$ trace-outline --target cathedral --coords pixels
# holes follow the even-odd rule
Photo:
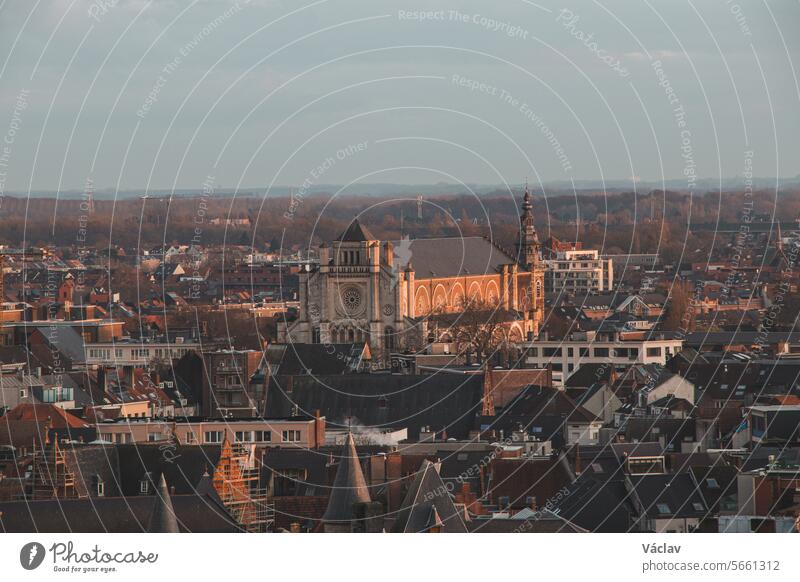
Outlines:
[[[544,285],[539,242],[535,227],[530,193],[526,187],[523,200],[519,236],[515,256],[483,237],[460,237],[405,239],[398,241],[380,241],[356,219],[330,246],[324,243],[318,248],[319,266],[300,276],[300,312],[297,320],[279,329],[279,342],[343,344],[367,341],[374,359],[385,358],[391,351],[422,348],[429,339],[424,319],[432,314],[457,313],[463,311],[467,298],[512,314],[508,331],[509,341],[521,341],[539,332],[544,310]]]

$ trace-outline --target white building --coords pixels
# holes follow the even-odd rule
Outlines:
[[[86,361],[87,366],[146,366],[158,362],[166,362],[183,357],[187,353],[191,351],[200,351],[201,346],[198,342],[190,341],[184,342],[181,337],[174,342],[145,342],[133,340],[126,340],[111,342],[85,343]]]
[[[669,337],[669,334],[657,334],[647,331],[620,331],[599,333],[589,331],[572,333],[568,338],[560,340],[537,339],[523,344],[526,364],[537,368],[552,366],[552,379],[554,387],[563,387],[564,381],[583,364],[605,364],[618,369],[638,364],[665,364],[668,358],[680,351],[683,345],[683,340]]]
[[[613,278],[613,264],[611,259],[600,257],[598,250],[564,250],[557,251],[555,257],[546,261],[547,269],[545,273],[545,291],[550,292],[556,292],[565,291],[577,293],[600,292],[611,290]]]

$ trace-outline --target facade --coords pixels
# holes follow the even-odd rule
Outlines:
[[[145,366],[161,362],[168,362],[182,357],[190,351],[200,351],[201,344],[196,342],[153,342],[129,340],[119,340],[121,341],[90,343],[85,344],[86,358],[86,364],[90,366],[106,366],[110,364],[117,366]]]
[[[599,364],[622,368],[638,364],[665,364],[668,358],[682,350],[683,340],[645,334],[638,332],[616,332],[608,334],[596,334],[592,332],[574,333],[564,340],[550,340],[540,339],[524,344],[526,364],[537,368],[552,367],[552,381],[554,387],[563,387],[564,381],[582,365],[589,364]]]
[[[105,421],[96,425],[99,439],[117,444],[154,443],[163,442],[165,446],[182,444],[195,445],[221,444],[225,441],[262,447],[284,447],[317,448],[325,444],[325,417],[292,417],[288,418],[211,419],[190,419],[179,422],[124,418],[114,422]]]
[[[264,381],[257,373],[263,356],[262,352],[254,350],[239,350],[230,349],[203,353],[206,380],[204,390],[205,413],[210,416],[237,417],[249,417],[258,415],[264,410],[266,397]]]
[[[543,319],[544,301],[544,279],[538,239],[534,226],[530,193],[525,190],[516,257],[484,237],[459,237],[388,241],[380,241],[356,220],[329,246],[323,243],[318,250],[320,262],[318,267],[300,274],[300,316],[292,325],[279,327],[279,341],[306,343],[368,343],[374,359],[385,359],[392,350],[420,347],[427,339],[425,317],[434,314],[457,313],[464,310],[465,300],[475,300],[520,314],[509,334],[512,340],[521,341],[531,333],[536,334]]]
[[[554,258],[546,261],[545,288],[547,292],[567,292],[581,294],[608,291],[612,289],[613,275],[613,264],[611,259],[600,257],[598,250],[565,250],[556,252]]]

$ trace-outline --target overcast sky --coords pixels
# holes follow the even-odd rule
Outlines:
[[[800,173],[800,92],[797,81],[800,5],[796,0],[741,1],[631,0],[543,2],[515,0],[468,2],[349,0],[288,1],[0,0],[0,187],[5,191],[83,189],[89,178],[97,188],[144,189],[199,188],[209,180],[224,188],[359,182],[429,183],[454,182],[494,184],[578,179],[685,179],[741,176],[751,168],[754,175],[792,177]]]

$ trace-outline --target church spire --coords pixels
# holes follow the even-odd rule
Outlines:
[[[532,199],[526,179],[522,205],[522,212],[520,218],[520,231],[517,245],[518,249],[518,262],[524,267],[529,268],[538,263],[539,257],[539,242],[534,223]]]

